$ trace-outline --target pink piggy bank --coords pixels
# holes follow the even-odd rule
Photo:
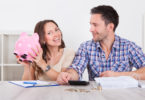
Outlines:
[[[20,61],[25,61],[32,62],[32,58],[29,53],[31,53],[35,55],[36,55],[34,51],[33,53],[32,47],[33,48],[38,51],[37,46],[40,47],[39,41],[39,37],[37,33],[35,33],[31,36],[29,36],[24,32],[22,33],[21,34],[18,40],[16,41],[14,50],[14,54],[18,56]]]

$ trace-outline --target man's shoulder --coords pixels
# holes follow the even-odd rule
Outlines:
[[[115,39],[117,39],[119,43],[120,42],[121,44],[125,44],[128,45],[132,43],[135,43],[125,38],[115,35]]]
[[[87,40],[89,41],[85,41],[81,43],[81,46],[87,46],[92,45],[93,41],[91,40]]]
[[[121,37],[116,35],[115,38],[119,41],[120,45],[125,45],[129,47],[136,47],[139,48],[137,47],[141,48],[137,45],[136,44],[136,43],[127,39]]]
[[[93,43],[94,45],[93,40],[87,40],[89,41],[85,41],[80,44],[79,49],[83,49],[86,50],[90,49],[93,45]]]

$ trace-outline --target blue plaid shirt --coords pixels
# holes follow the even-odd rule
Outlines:
[[[133,67],[137,68],[138,69],[142,67],[145,67],[145,56],[140,47],[138,46],[134,43],[120,37],[116,35],[115,36],[115,40],[110,53],[108,59],[105,58],[105,53],[102,49],[99,43],[100,42],[95,42],[92,40],[86,42],[81,44],[80,47],[77,52],[73,62],[70,68],[74,68],[78,73],[81,80],[82,76],[82,74],[86,68],[86,67],[88,68],[89,80],[94,80],[95,77],[99,77],[100,73],[108,70],[116,72],[126,72],[131,71]]]

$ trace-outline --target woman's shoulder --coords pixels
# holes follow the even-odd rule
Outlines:
[[[69,52],[75,52],[75,50],[71,48],[64,48],[64,51]]]
[[[64,48],[64,54],[70,56],[68,55],[72,56],[70,55],[75,55],[75,50],[71,48]]]

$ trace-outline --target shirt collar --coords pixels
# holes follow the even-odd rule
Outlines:
[[[112,48],[118,49],[120,44],[119,45],[120,37],[116,35],[115,36],[115,40],[113,44]]]
[[[116,35],[115,36],[115,40],[112,47],[114,49],[118,49],[120,44],[119,45],[120,37]],[[96,41],[92,40],[93,46],[95,46],[98,50],[98,48],[102,48],[101,47],[99,42],[94,42]]]
[[[101,47],[99,42],[94,42],[96,41],[92,40],[93,46],[95,46],[98,50],[98,48],[102,48]]]

